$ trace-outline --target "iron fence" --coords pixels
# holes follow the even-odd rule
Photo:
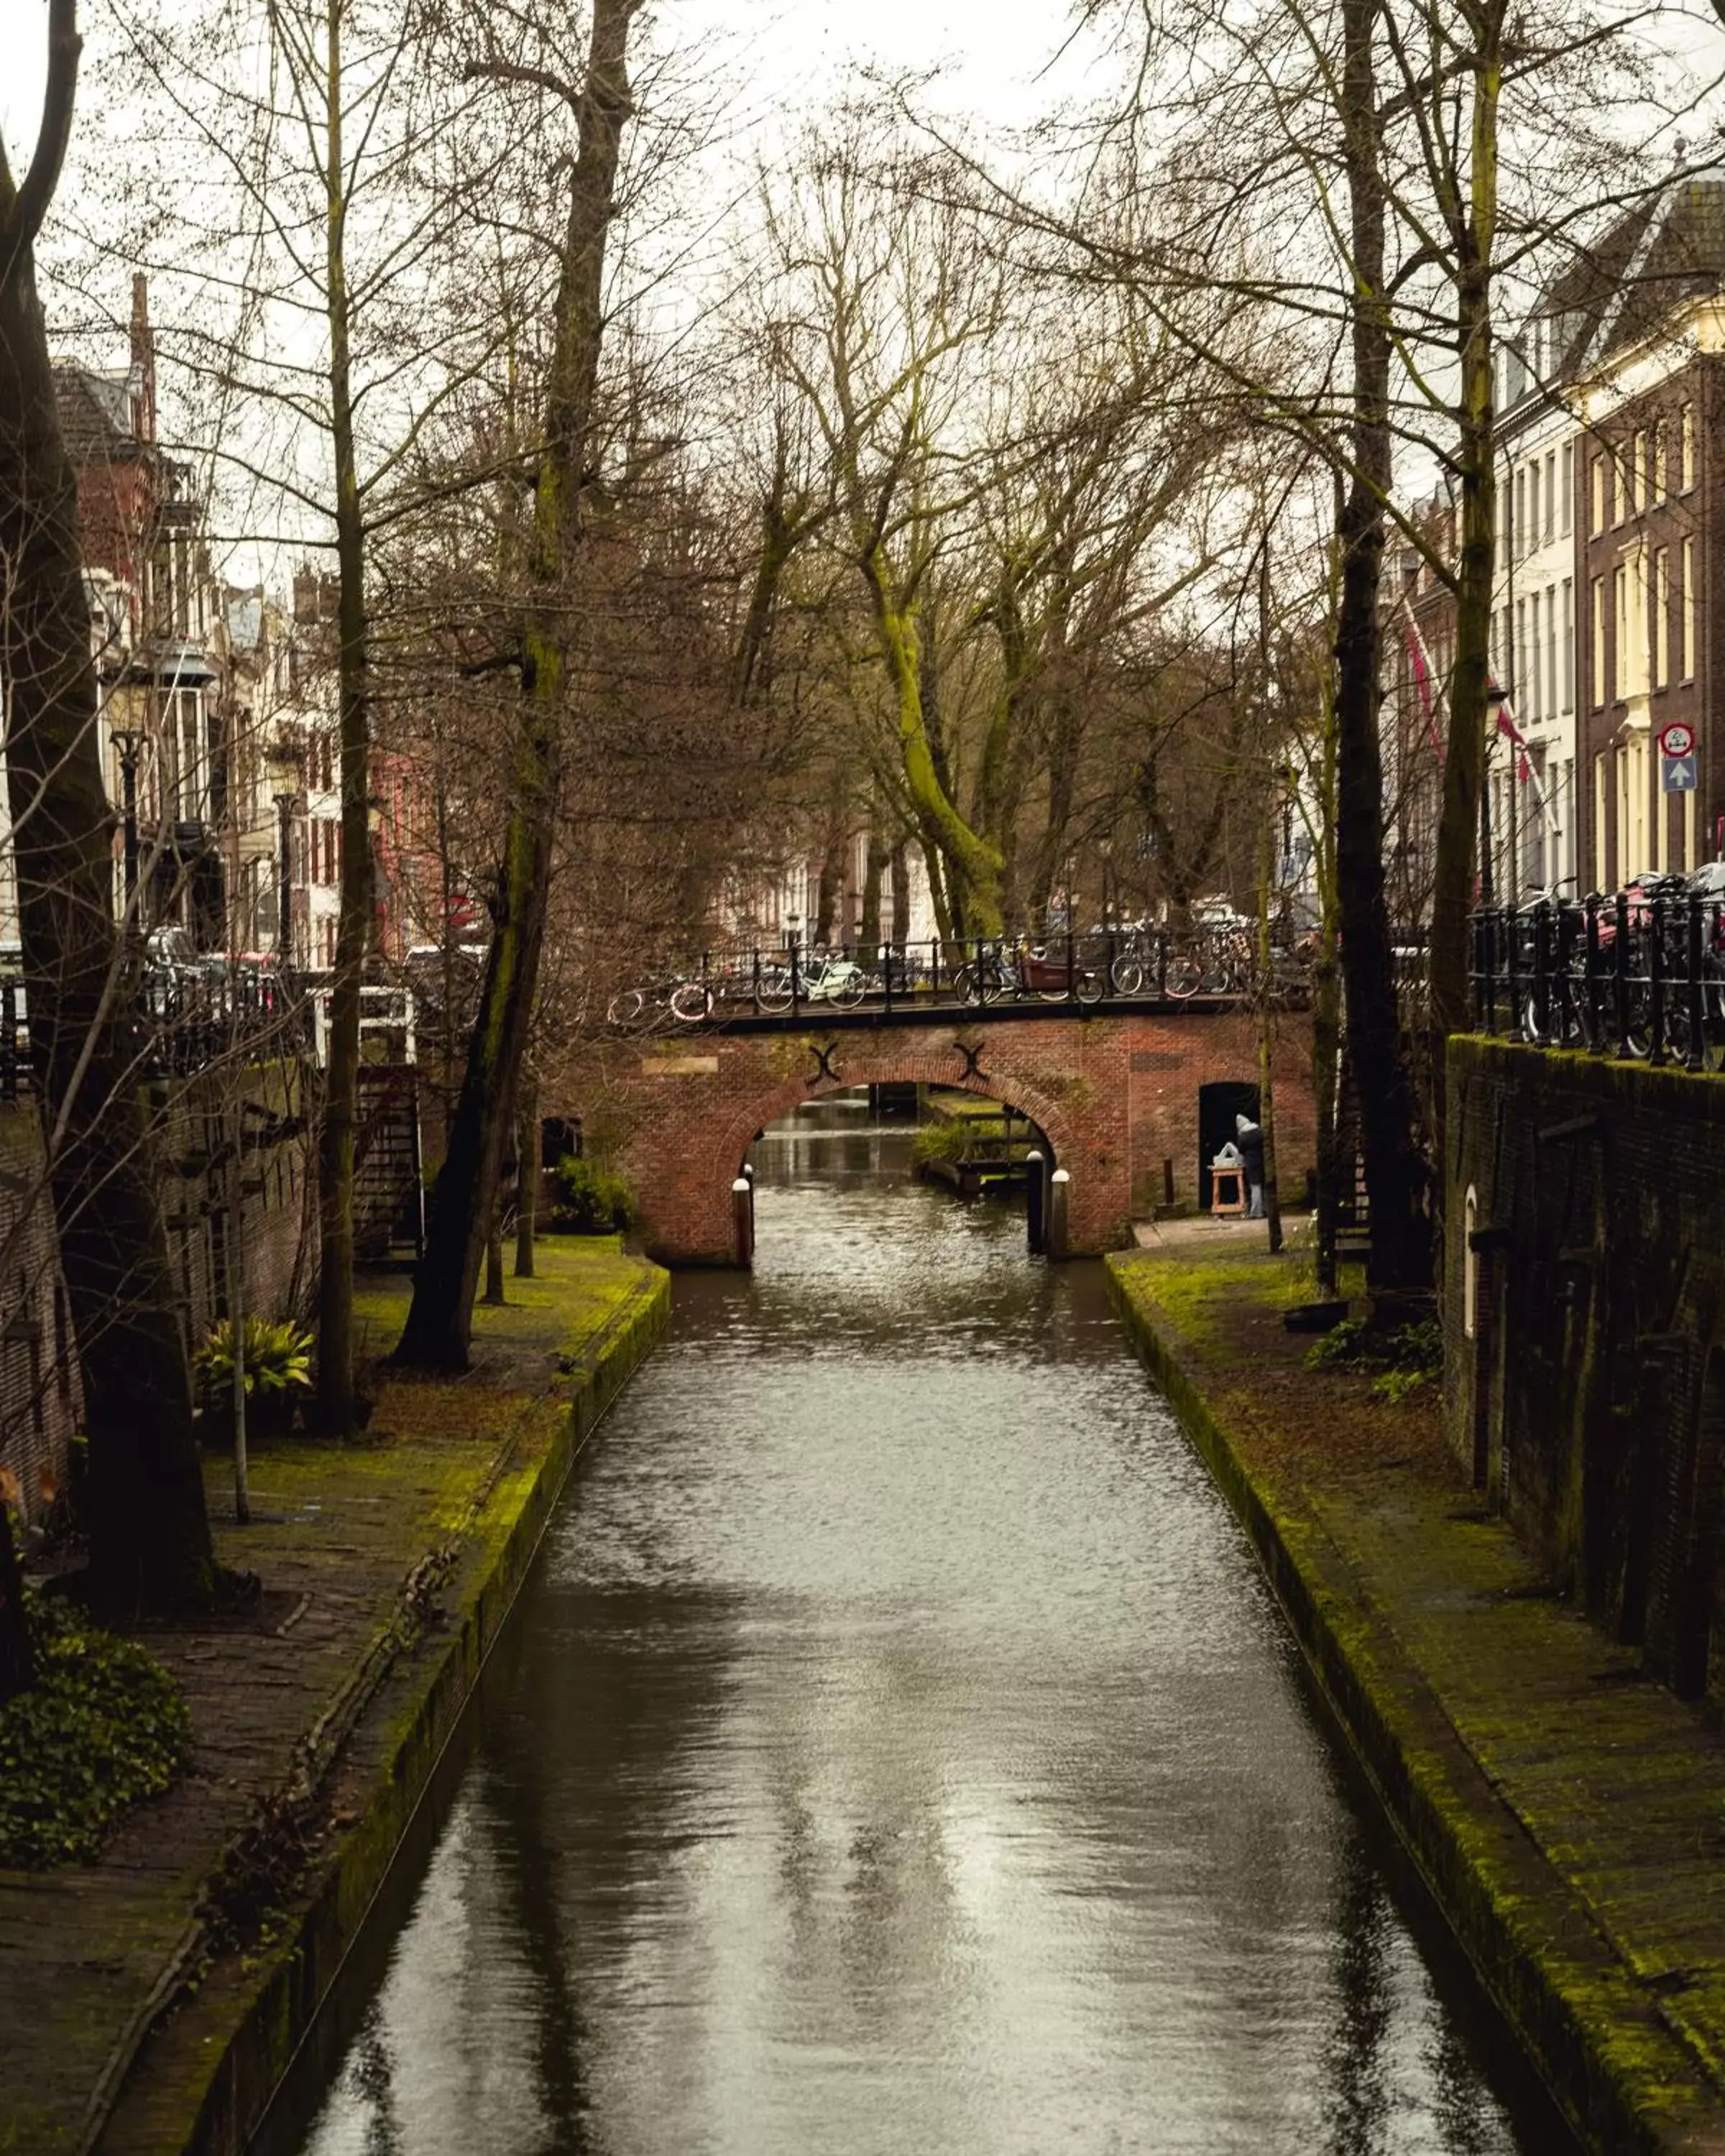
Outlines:
[[[223,1060],[310,1055],[312,1048],[312,1011],[304,983],[273,968],[250,961],[216,961],[195,968],[149,966],[136,995],[130,1024],[136,1070],[144,1080],[192,1076]],[[13,1103],[34,1086],[36,1054],[27,986],[22,972],[0,974],[0,1101]]]
[[[1481,1031],[1548,1047],[1573,1049],[1699,1071],[1725,1069],[1725,902],[1691,894],[1636,891],[1576,901],[1544,901],[1522,908],[1483,907],[1473,915],[1472,979],[1476,1024]]]
[[[1310,956],[1304,946],[1277,942],[1267,977],[1259,964],[1255,929],[1245,925],[1184,934],[1160,930],[1114,929],[1062,935],[1034,945],[1022,938],[947,938],[906,943],[805,947],[798,943],[709,950],[685,968],[667,971],[651,987],[627,988],[609,999],[607,1023],[624,1030],[698,1024],[740,1018],[809,1015],[869,1007],[886,1016],[908,1008],[950,1005],[978,1009],[1024,1003],[1061,1004],[1240,1002],[1267,993],[1293,1002],[1309,990]]]

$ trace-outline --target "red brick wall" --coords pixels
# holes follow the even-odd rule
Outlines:
[[[815,1025],[799,1034],[693,1034],[655,1044],[614,1043],[595,1047],[544,1091],[544,1112],[581,1115],[594,1150],[619,1159],[637,1192],[643,1237],[651,1255],[673,1264],[727,1262],[731,1253],[730,1188],[756,1132],[807,1101],[868,1083],[919,1082],[959,1087],[1007,1101],[1036,1122],[1071,1178],[1069,1221],[1075,1250],[1115,1248],[1162,1196],[1163,1158],[1174,1160],[1177,1195],[1196,1197],[1199,1086],[1219,1080],[1258,1081],[1255,1020],[1245,1015],[1194,1015],[1004,1020],[942,1027],[876,1026],[833,1033]],[[1297,1194],[1313,1152],[1308,1026],[1286,1019],[1277,1060],[1277,1122],[1283,1188]],[[961,1041],[977,1050],[975,1071],[968,1075]]]

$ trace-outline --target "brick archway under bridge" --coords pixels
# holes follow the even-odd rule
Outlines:
[[[591,1152],[614,1160],[629,1177],[638,1203],[639,1235],[649,1255],[673,1266],[732,1261],[731,1188],[755,1133],[805,1102],[870,1084],[927,1083],[1008,1101],[1040,1127],[1070,1178],[1070,1236],[1074,1252],[1096,1252],[1127,1243],[1132,1219],[1147,1217],[1163,1196],[1164,1160],[1173,1162],[1176,1196],[1197,1200],[1199,1088],[1224,1080],[1258,1081],[1257,1021],[1239,1010],[1185,1010],[1153,1014],[1086,1013],[1058,1009],[1043,1014],[910,1023],[850,1013],[769,1029],[693,1029],[655,1040],[611,1040],[588,1044],[541,1091],[544,1112],[581,1116]],[[1279,1015],[1276,1071],[1279,1164],[1283,1192],[1298,1194],[1314,1155],[1309,1019],[1298,1012]]]

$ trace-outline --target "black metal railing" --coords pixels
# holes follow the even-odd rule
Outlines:
[[[195,968],[149,966],[136,993],[130,1024],[136,1073],[144,1080],[190,1076],[225,1060],[307,1055],[313,1051],[311,1002],[299,978],[250,960],[227,961],[218,958]],[[0,974],[0,1101],[13,1102],[33,1087],[36,1074],[28,993],[22,973]]]
[[[216,960],[194,968],[150,969],[145,978],[134,1033],[141,1063],[151,1077],[188,1076],[222,1061],[309,1055],[313,1050],[311,1002],[298,977],[255,962]]]
[[[1725,1069],[1725,902],[1674,889],[1666,891],[1645,886],[1630,892],[1475,911],[1471,978],[1478,1029],[1544,1046],[1568,1048],[1700,1071]]]
[[[708,949],[685,968],[667,970],[652,988],[630,987],[611,997],[603,1016],[613,1027],[642,1030],[773,1016],[797,1019],[865,1007],[886,1015],[912,1008],[986,1009],[1036,1003],[1091,1007],[1106,1003],[1236,1004],[1268,994],[1293,1004],[1309,991],[1310,952],[1303,943],[1277,942],[1267,976],[1259,966],[1255,930],[1245,924],[1188,932],[1124,928],[1058,935],[1034,944],[1024,938],[971,938],[809,948],[797,942]]]

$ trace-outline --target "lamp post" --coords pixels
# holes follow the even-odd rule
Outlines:
[[[280,967],[284,975],[290,969],[294,957],[291,916],[292,888],[292,816],[298,800],[301,752],[296,744],[283,742],[269,748],[265,759],[273,800],[278,816],[278,923],[277,949]]]
[[[124,896],[127,919],[131,919],[134,912],[138,875],[137,773],[139,758],[146,737],[141,729],[112,727],[110,733],[119,756],[122,784],[122,805],[124,834]]]

